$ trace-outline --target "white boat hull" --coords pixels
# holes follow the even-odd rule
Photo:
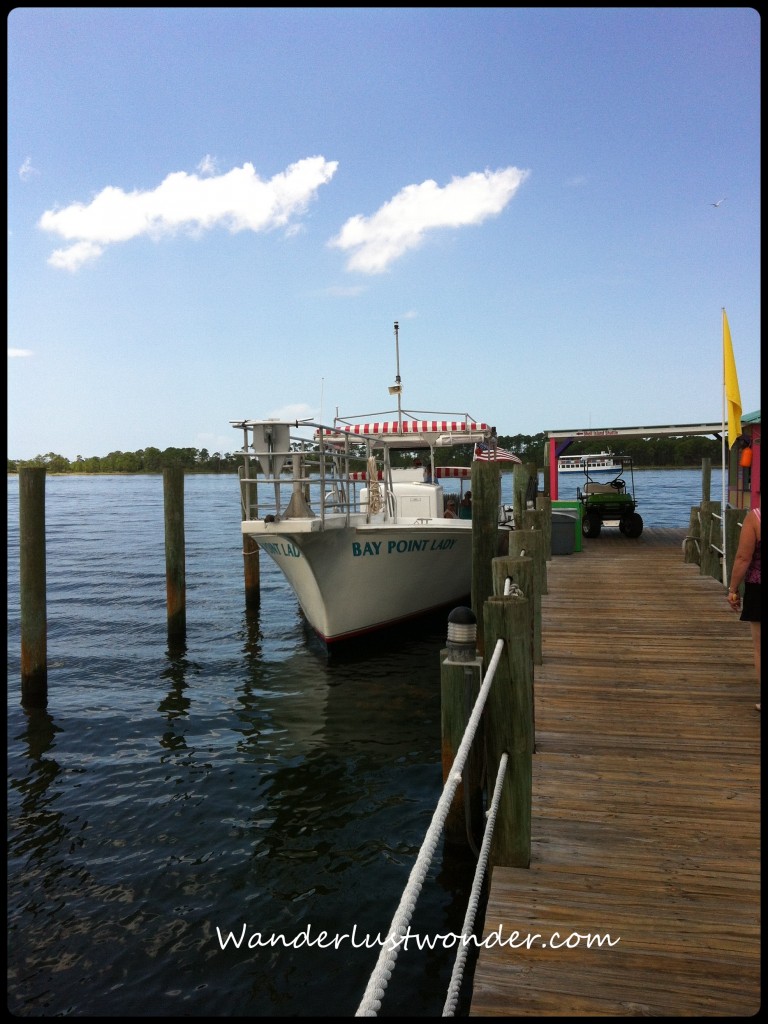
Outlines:
[[[269,555],[288,580],[311,627],[328,644],[400,622],[467,598],[471,590],[472,542],[471,521],[441,520],[430,525],[365,523],[362,516],[359,523],[347,526],[327,521],[323,529],[307,520],[267,524],[255,520],[242,523],[243,530]]]

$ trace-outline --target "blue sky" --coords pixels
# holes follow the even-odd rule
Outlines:
[[[241,444],[230,420],[278,416],[322,418],[389,411],[396,368],[393,322],[397,321],[404,408],[467,414],[495,425],[502,435],[574,428],[719,422],[722,414],[722,307],[727,310],[745,414],[760,407],[759,15],[750,8],[297,8],[17,8],[8,18],[8,455],[20,459],[54,451],[69,458],[171,446],[229,452]]]

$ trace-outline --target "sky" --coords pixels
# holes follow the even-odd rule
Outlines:
[[[21,460],[52,452],[72,460],[152,447],[232,452],[242,444],[230,421],[271,417],[332,422],[334,415],[385,418],[399,364],[405,410],[464,415],[494,425],[501,436],[556,430],[721,422],[723,407],[722,309],[727,311],[744,413],[760,409],[760,110],[760,18],[752,8],[21,8],[8,16],[8,457]]]

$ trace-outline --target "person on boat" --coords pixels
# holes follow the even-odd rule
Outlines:
[[[446,508],[444,514],[444,518],[457,518],[456,503],[454,499],[449,499],[446,505]]]
[[[460,519],[472,519],[472,496],[471,491],[467,491],[464,495],[459,506],[458,515]]]
[[[738,611],[741,606],[740,619],[749,623],[753,641],[755,667],[759,687],[761,680],[761,621],[760,598],[761,568],[761,516],[759,507],[749,511],[742,525],[739,542],[733,563],[727,598],[731,610]],[[738,588],[744,582],[744,591],[743,604]],[[762,709],[759,702],[755,709]]]

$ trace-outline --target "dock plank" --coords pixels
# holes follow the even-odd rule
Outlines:
[[[760,1007],[760,717],[749,630],[726,606],[722,584],[682,561],[682,531],[647,531],[635,542],[610,531],[584,544],[584,551],[548,562],[548,594],[542,597],[542,664],[534,669],[536,748],[533,761],[532,859],[530,867],[494,869],[473,983],[469,1016],[735,1016],[755,1014]],[[561,942],[573,935],[611,936],[619,942],[554,948],[555,933]],[[492,936],[501,928],[502,943],[493,945]],[[518,949],[506,942],[517,931]]]

